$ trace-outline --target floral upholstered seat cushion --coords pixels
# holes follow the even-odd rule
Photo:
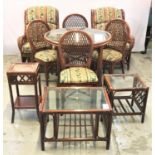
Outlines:
[[[122,53],[118,51],[113,49],[107,49],[109,48],[103,50],[102,59],[106,61],[118,61],[122,59]]]
[[[38,52],[35,54],[35,58],[44,62],[52,62],[57,60],[57,51],[53,49],[48,49],[50,50],[45,50]]]
[[[30,7],[26,10],[25,15],[25,21],[27,26],[31,21],[32,21],[36,19],[38,19],[42,20],[48,24],[49,25],[51,29],[56,29],[58,25],[58,10],[56,8],[49,6],[36,6],[34,7]]]
[[[32,51],[31,46],[30,48],[30,43],[29,42],[25,42],[22,47],[22,52],[25,53],[31,53]]]
[[[103,56],[103,60],[114,61],[122,59],[122,55],[119,51],[112,49],[108,48],[110,49],[106,48],[108,49],[104,49],[103,51],[103,55],[102,53]],[[98,54],[97,50],[94,50],[93,53],[92,58],[93,56],[93,59],[97,60],[98,58]]]
[[[70,67],[72,68],[65,69],[60,72],[60,83],[81,83],[94,82],[98,82],[98,78],[94,71],[91,70],[87,68],[81,67]]]

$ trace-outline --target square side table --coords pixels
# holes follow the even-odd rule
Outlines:
[[[143,124],[144,120],[145,112],[147,101],[148,93],[149,89],[137,74],[131,74],[133,75],[125,74],[105,74],[103,77],[103,85],[105,86],[111,102],[113,110],[113,114],[117,116],[120,115],[140,115],[142,116],[141,121]]]
[[[12,108],[12,112],[11,123],[14,123],[15,111],[15,109],[34,109],[34,107],[37,111],[38,117],[39,115],[39,104],[41,97],[41,85],[39,73],[39,63],[16,63],[11,65],[7,72],[8,83],[9,87],[11,103]],[[20,95],[19,89],[19,85],[34,85],[34,95]],[[16,95],[17,93],[16,99],[14,98],[12,86],[15,85],[16,89]],[[38,88],[39,90],[39,95],[38,92]]]

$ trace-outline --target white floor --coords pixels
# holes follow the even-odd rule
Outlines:
[[[11,63],[20,62],[20,55],[12,56],[4,56],[4,72],[3,76],[4,78],[4,82],[3,86],[4,90],[3,115],[3,141],[4,147],[3,149],[4,155],[31,155],[38,154],[36,155],[48,154],[79,155],[87,155],[85,154],[94,155],[102,155],[100,154],[109,155],[151,155],[152,150],[151,146],[152,136],[152,130],[151,132],[152,124],[152,89],[151,85],[152,81],[152,51],[148,49],[147,54],[132,53],[131,63],[131,67],[129,71],[126,71],[126,73],[138,73],[143,80],[145,81],[146,85],[150,87],[147,105],[146,110],[145,121],[143,124],[140,122],[141,118],[140,116],[125,116],[113,117],[112,131],[111,136],[111,143],[109,151],[105,149],[105,142],[96,142],[95,146],[93,142],[86,142],[79,143],[75,146],[67,143],[64,145],[60,141],[56,148],[54,143],[45,144],[45,151],[41,151],[40,142],[40,134],[39,123],[36,114],[34,110],[16,110],[15,119],[15,123],[11,125],[11,107],[8,88],[7,80],[6,75],[6,71]],[[55,84],[56,76],[50,76],[51,80],[50,83],[51,85]],[[23,85],[23,89],[25,93],[33,90]],[[45,82],[42,75],[42,89]]]

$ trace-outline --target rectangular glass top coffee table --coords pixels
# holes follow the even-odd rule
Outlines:
[[[112,118],[112,110],[107,93],[102,87],[68,87],[70,88],[64,87],[45,87],[44,92],[43,98],[39,108],[40,112],[40,119],[41,141],[41,147],[43,151],[45,149],[44,142],[55,141],[53,142],[63,141],[61,142],[70,141],[106,141],[106,149],[109,149],[110,143],[111,128]],[[52,137],[46,137],[46,131],[48,124],[49,120],[49,116],[52,116],[53,130]],[[99,126],[100,122],[104,124],[105,128],[104,136],[98,136],[99,130]],[[102,119],[102,122],[98,121]]]
[[[139,76],[138,74],[105,74],[103,77],[103,85],[105,86],[109,96],[112,106],[113,110],[113,114],[117,116],[120,115],[142,115],[141,122],[144,122],[144,119],[146,106],[148,94],[149,89],[142,80]]]

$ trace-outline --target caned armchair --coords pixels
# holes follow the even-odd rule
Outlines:
[[[67,32],[66,32],[61,38],[59,42],[59,51],[58,49],[59,54],[60,70],[58,86],[71,86],[69,85],[77,86],[81,86],[85,85],[90,86],[95,86],[99,84],[99,82],[98,77],[94,71],[90,69],[91,60],[92,60],[93,45],[91,37],[85,32],[84,31],[76,30],[71,30]]]
[[[127,23],[123,20],[119,19],[114,19],[116,20],[112,20],[106,25],[105,30],[112,34],[112,38],[110,42],[109,42],[103,50],[102,55],[103,66],[104,68],[105,64],[109,65],[109,73],[113,74],[114,72],[114,68],[116,64],[120,64],[122,69],[122,73],[124,74],[124,66],[126,59],[126,57],[128,53],[128,51],[126,51],[126,45],[128,41],[128,39],[130,35],[130,29]]]
[[[94,28],[102,30],[105,30],[105,28],[108,22],[115,19],[120,19],[125,20],[125,13],[123,9],[120,9],[112,7],[100,7],[102,8],[91,9],[91,27]],[[130,67],[130,63],[131,51],[134,45],[134,43],[135,41],[133,36],[129,36],[128,39],[126,46],[127,56],[126,54],[125,62],[127,65],[127,66],[128,71]],[[97,58],[97,52],[94,51],[93,57]]]
[[[63,25],[62,23],[63,28],[83,28],[88,27],[88,23],[86,19],[83,15],[79,14],[75,13],[77,14],[71,14],[65,17],[64,21],[63,19]]]
[[[24,15],[24,35],[20,36],[17,40],[17,43],[20,51],[21,57],[22,62],[32,61],[30,59],[32,51],[30,44],[27,40],[26,34],[26,30],[30,22],[32,22],[34,20],[42,20],[49,25],[50,29],[55,29],[59,28],[59,13],[57,9],[51,6],[36,6],[34,7],[30,7],[25,10]]]
[[[32,52],[30,56],[30,59],[32,62],[35,61],[39,62],[39,64],[44,66],[44,68],[46,84],[48,87],[49,72],[50,68],[54,66],[53,63],[56,63],[57,59],[57,51],[54,49],[53,49],[51,45],[47,43],[44,39],[44,34],[50,30],[50,28],[48,24],[41,20],[33,20],[28,26],[26,30],[26,36],[31,48]]]

